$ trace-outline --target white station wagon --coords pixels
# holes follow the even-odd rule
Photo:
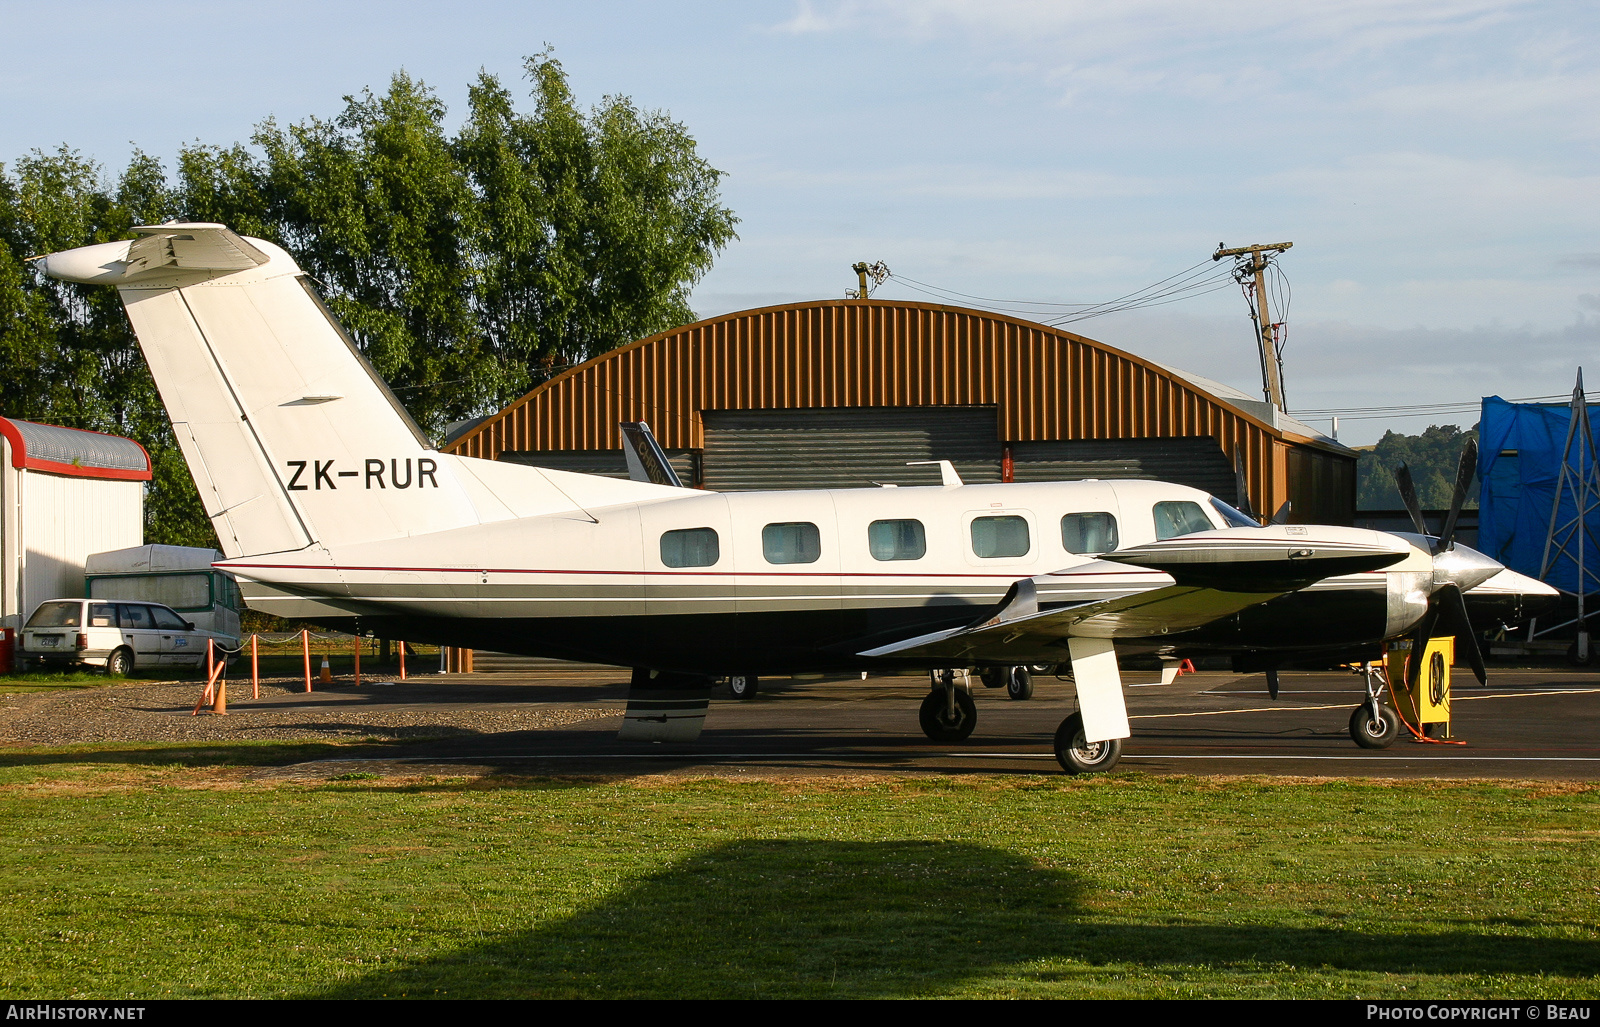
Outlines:
[[[216,639],[218,646],[237,647],[238,638],[198,629],[165,605],[146,602],[90,599],[62,599],[43,602],[25,624],[21,636],[21,657],[27,664],[68,666],[78,664],[103,667],[109,675],[124,675],[138,668],[147,670],[159,666],[194,666],[204,663],[208,639]]]

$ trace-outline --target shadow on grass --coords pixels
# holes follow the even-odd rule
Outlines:
[[[1086,965],[1117,964],[1173,975],[1224,968],[1281,972],[1288,967],[1335,971],[1589,975],[1600,958],[1600,943],[1453,932],[1424,935],[1381,935],[1334,929],[1099,924],[1083,915],[1087,888],[1082,878],[1045,869],[1012,852],[966,843],[751,840],[722,844],[622,888],[588,911],[526,931],[487,938],[441,956],[347,982],[319,997],[444,996],[463,998],[572,997],[883,997],[946,994],[982,977],[1070,978],[1059,968],[1026,966],[1038,960],[1072,960]]]
[[[129,743],[123,747],[115,743],[101,743],[45,749],[0,749],[0,768],[37,767],[70,764],[116,764],[134,766],[183,766],[187,767],[266,766],[330,759],[349,759],[389,755],[389,747],[402,739],[367,739],[343,744],[299,741],[233,741],[213,743]]]

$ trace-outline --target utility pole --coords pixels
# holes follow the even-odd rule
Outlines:
[[[863,299],[868,298],[869,292],[867,281],[869,266],[866,262],[858,262],[852,265],[852,270],[857,272],[859,281],[859,290],[854,298]]]
[[[882,260],[869,265],[863,261],[852,265],[851,269],[858,274],[859,290],[854,292],[846,290],[846,298],[868,299],[872,291],[868,284],[868,277],[872,278],[874,286],[879,285],[890,276],[891,272],[887,265]]]
[[[1234,276],[1241,284],[1253,275],[1255,303],[1250,312],[1256,327],[1260,351],[1265,397],[1275,408],[1282,410],[1286,408],[1282,378],[1282,362],[1278,350],[1280,326],[1271,322],[1266,295],[1265,276],[1271,257],[1292,247],[1292,241],[1272,244],[1256,244],[1228,249],[1221,242],[1213,257],[1214,262],[1225,257],[1245,258],[1247,254],[1249,259],[1236,259]]]

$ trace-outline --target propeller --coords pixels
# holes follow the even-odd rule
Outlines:
[[[1254,510],[1250,499],[1244,461],[1243,452],[1235,452],[1235,464],[1237,509],[1255,521],[1260,522],[1261,518]]]
[[[1440,535],[1428,543],[1434,559],[1434,587],[1428,599],[1426,612],[1416,628],[1412,641],[1412,658],[1408,660],[1406,679],[1408,687],[1415,688],[1420,677],[1423,653],[1429,640],[1441,626],[1450,634],[1465,640],[1464,653],[1480,684],[1487,683],[1485,663],[1469,618],[1461,586],[1451,577],[1464,572],[1480,570],[1478,562],[1488,559],[1465,549],[1460,554],[1455,551],[1454,536],[1460,512],[1477,465],[1477,443],[1469,439],[1461,454],[1452,499]],[[1409,467],[1403,462],[1395,471],[1396,482],[1403,502],[1419,534],[1429,536]]]

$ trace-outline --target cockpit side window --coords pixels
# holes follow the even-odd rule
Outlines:
[[[1157,539],[1162,540],[1202,531],[1214,530],[1214,526],[1199,505],[1191,501],[1167,501],[1154,504],[1153,512]]]

